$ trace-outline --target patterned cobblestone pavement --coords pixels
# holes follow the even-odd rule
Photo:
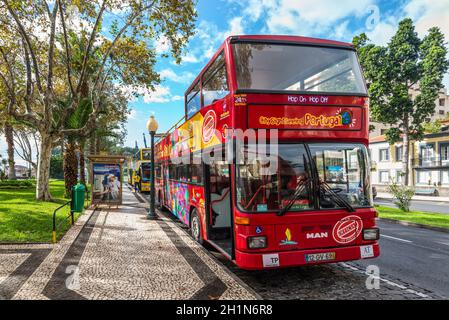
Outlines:
[[[240,270],[216,252],[211,252],[200,246],[188,235],[186,227],[166,212],[160,212],[158,220],[152,221],[146,220],[147,199],[140,195],[135,196],[128,189],[124,193],[124,205],[117,209],[103,208],[88,212],[80,217],[59,244],[13,245],[0,245],[0,299],[258,299],[436,299],[443,298],[429,291],[381,274],[378,289],[368,290],[366,286],[367,277],[365,270],[353,263],[344,263],[275,270],[257,271]]]
[[[379,288],[367,289],[366,283],[368,278],[366,270],[354,263],[342,263],[272,270],[256,271],[246,271],[238,268],[219,253],[211,251],[214,257],[251,288],[263,299],[284,300],[292,299],[361,300],[428,300],[445,298],[425,289],[417,287],[410,283],[406,283],[398,279],[391,278],[381,273],[379,278],[371,277],[368,281],[372,286],[378,278]],[[172,220],[181,230],[188,231],[180,221]],[[374,266],[376,260],[371,260]]]
[[[124,205],[116,209],[101,208],[83,215],[61,241],[55,245],[0,245],[0,299],[258,299],[257,295],[211,256],[205,249],[194,242],[188,235],[169,219],[163,218],[152,222],[146,219],[146,203],[142,198],[137,198],[128,190],[124,190]]]

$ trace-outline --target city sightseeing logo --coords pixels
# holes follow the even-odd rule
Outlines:
[[[273,117],[259,116],[259,124],[269,126],[295,126],[316,127],[333,128],[346,126],[353,127],[356,123],[352,113],[350,110],[346,109],[345,110],[339,109],[335,115],[331,115],[327,116],[322,114],[320,115],[314,115],[310,113],[306,113],[303,117],[296,117],[292,118],[288,117]]]

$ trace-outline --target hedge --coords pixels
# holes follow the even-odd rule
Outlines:
[[[0,181],[0,189],[12,189],[19,188],[21,189],[26,188],[30,188],[34,186],[33,182],[35,182],[32,180],[2,180],[4,181]]]

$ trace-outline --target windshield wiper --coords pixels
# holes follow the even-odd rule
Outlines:
[[[318,185],[323,188],[325,192],[331,196],[335,203],[341,207],[345,207],[348,211],[349,212],[355,212],[355,210],[349,202],[344,198],[332,190],[332,189],[326,182],[322,181]]]
[[[286,212],[290,210],[290,209],[305,189],[306,185],[309,181],[309,179],[305,179],[298,182],[298,184],[292,197],[289,201],[286,206],[279,210],[277,213],[278,216],[283,216]]]

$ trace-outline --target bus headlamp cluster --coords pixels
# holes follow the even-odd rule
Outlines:
[[[248,247],[250,249],[259,249],[266,248],[267,246],[267,240],[266,236],[256,236],[252,237],[249,237],[247,241]]]
[[[368,228],[363,230],[363,239],[366,240],[378,240],[380,235],[379,233],[379,229],[377,228]]]

